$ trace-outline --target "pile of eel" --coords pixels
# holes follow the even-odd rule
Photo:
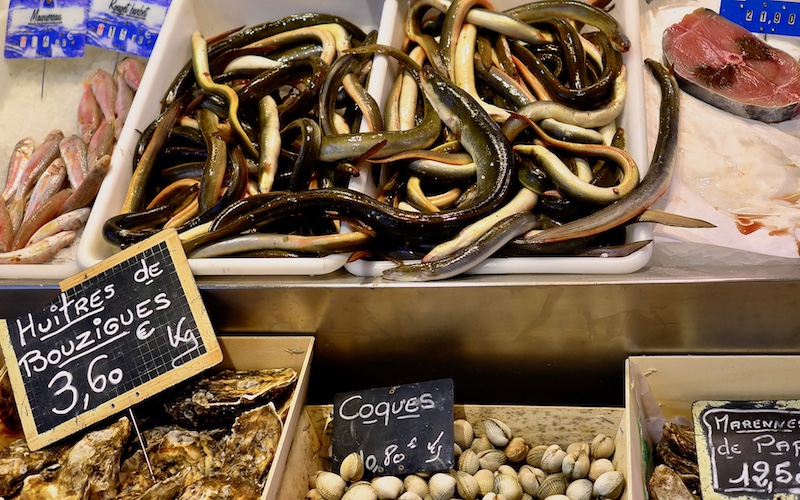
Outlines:
[[[602,8],[579,0],[542,0],[499,12],[483,1],[414,0],[405,19],[406,42],[401,48],[376,44],[376,32],[366,33],[342,17],[316,13],[294,15],[207,39],[199,32],[192,34],[192,55],[162,99],[162,113],[143,133],[135,153],[133,175],[121,213],[105,222],[104,238],[123,248],[166,227],[176,227],[189,258],[322,256],[336,252],[351,252],[351,259],[387,259],[400,264],[384,273],[386,279],[420,281],[448,278],[464,273],[490,256],[581,255],[610,258],[629,254],[650,242],[625,243],[626,223],[659,219],[648,209],[667,189],[672,175],[677,139],[678,89],[668,69],[656,61],[646,61],[662,91],[658,140],[647,175],[640,179],[638,167],[624,149],[624,131],[615,125],[628,91],[622,55],[631,45],[616,19]],[[379,105],[366,90],[374,57],[397,59],[401,68],[388,97]],[[348,187],[358,175],[372,175],[378,192],[370,194]]]

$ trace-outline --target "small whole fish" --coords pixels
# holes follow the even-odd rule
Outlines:
[[[47,237],[33,245],[23,248],[6,252],[0,253],[0,264],[38,264],[46,262],[55,256],[59,251],[73,242],[78,234],[74,231],[63,231],[51,236]]]
[[[19,184],[23,170],[29,161],[35,149],[35,142],[30,136],[17,142],[12,152],[9,162],[5,187],[3,193],[3,198],[4,202],[8,202],[15,194]]]
[[[52,130],[46,137],[42,144],[36,148],[21,173],[18,187],[14,197],[24,199],[31,187],[35,184],[39,177],[47,168],[60,154],[59,144],[64,135],[60,130]]]
[[[68,212],[60,215],[40,227],[31,237],[28,241],[29,246],[38,242],[48,237],[63,231],[75,231],[83,227],[87,220],[91,210],[88,206]],[[0,219],[2,219],[2,208],[0,208]],[[0,226],[0,236],[2,236],[2,229]]]
[[[83,93],[78,105],[78,111],[77,111],[79,127],[79,133],[84,142],[88,143],[103,119],[103,115],[95,97],[91,85],[85,81],[83,83]]]
[[[75,190],[82,183],[89,170],[87,144],[80,136],[73,134],[62,139],[59,144],[61,156],[66,166],[68,179],[71,187]]]
[[[82,183],[75,189],[70,197],[68,197],[58,212],[59,215],[67,213],[71,211],[89,206],[94,200],[109,169],[111,157],[108,155],[103,155],[93,166]]]
[[[126,57],[117,64],[116,72],[121,75],[126,83],[134,92],[138,90],[145,67],[144,63],[137,59],[132,57]]]
[[[23,218],[23,222],[32,216],[31,215],[49,200],[54,194],[60,190],[67,176],[67,170],[64,161],[59,157],[54,160],[41,175],[32,189],[30,197],[27,203]]]
[[[95,162],[105,155],[111,155],[114,145],[114,127],[113,122],[104,120],[100,125],[96,132],[93,136],[87,147],[87,164],[90,170]]]
[[[0,252],[5,252],[9,251],[12,244],[13,243],[14,231],[13,223],[8,208],[5,203],[0,203]]]
[[[115,139],[119,139],[120,134],[126,121],[134,96],[134,91],[128,86],[123,77],[119,72],[115,77],[117,88],[117,92],[115,102]]]
[[[115,105],[117,90],[116,84],[111,74],[106,71],[98,68],[89,78],[89,83],[103,116],[104,120],[113,124],[115,117]]]

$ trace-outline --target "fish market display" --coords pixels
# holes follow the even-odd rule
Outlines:
[[[449,471],[401,476],[378,476],[368,480],[363,480],[364,464],[361,454],[354,452],[343,459],[338,473],[322,469],[311,477],[307,499],[344,500],[355,498],[416,500],[421,499],[489,499],[556,498],[589,500],[595,498],[613,500],[621,497],[625,488],[625,475],[616,469],[613,460],[616,447],[613,438],[604,434],[598,434],[588,441],[567,444],[527,442],[500,419],[490,418],[475,424],[463,418],[454,421],[455,467]]]
[[[659,214],[648,210],[670,182],[676,137],[678,104],[672,79],[658,62],[649,64],[664,94],[660,140],[647,176],[641,184],[639,167],[625,149],[625,131],[616,126],[627,94],[627,69],[621,56],[631,45],[616,19],[602,8],[577,0],[546,0],[499,11],[465,2],[412,1],[404,25],[407,41],[402,48],[374,44],[374,33],[366,34],[342,18],[314,13],[297,15],[209,38],[198,31],[191,36],[192,56],[162,97],[162,113],[143,133],[134,156],[133,174],[121,212],[104,223],[103,237],[121,248],[167,227],[176,227],[189,258],[319,256],[348,251],[353,259],[421,260],[420,264],[400,265],[383,273],[386,279],[420,281],[449,278],[470,270],[490,256],[581,255],[598,259],[629,255],[650,242],[625,242],[625,225],[646,216],[648,221],[663,222]],[[375,53],[400,61],[401,69],[389,97],[379,107],[364,89]],[[351,187],[351,177],[370,174],[378,188],[374,195]],[[677,217],[677,224],[697,224]],[[345,221],[352,232],[339,231]]]
[[[137,425],[141,433],[142,445],[128,417],[123,417],[108,425],[34,452],[29,450],[23,437],[0,452],[0,495],[4,498],[37,499],[94,499],[98,498],[139,499],[256,499],[260,496],[282,434],[284,417],[275,409],[291,397],[298,375],[291,369],[232,371],[201,375],[195,380],[156,397],[158,404],[149,403],[149,411]],[[195,391],[198,400],[215,401],[206,406],[201,419],[172,419],[176,409],[185,407],[184,397]]]
[[[736,115],[769,123],[788,120],[798,115],[800,99],[800,63],[785,52],[770,45],[737,24],[730,21],[710,9],[700,8],[688,14],[679,22],[667,28],[663,35],[663,47],[665,60],[671,65],[681,87],[689,93],[712,105]]]
[[[141,62],[130,57],[119,62],[114,76],[102,69],[95,70],[84,79],[82,95],[77,110],[78,131],[67,133],[57,129],[51,131],[38,144],[32,136],[19,140],[12,151],[0,206],[0,264],[37,264],[46,262],[74,241],[88,218],[90,208],[110,165],[110,156],[131,104],[143,67]]]

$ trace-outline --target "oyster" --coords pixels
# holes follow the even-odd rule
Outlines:
[[[217,474],[200,479],[186,487],[183,491],[177,498],[177,500],[252,500],[260,497],[261,491],[258,485],[254,481],[243,477]]]
[[[266,475],[273,461],[283,429],[283,424],[272,403],[242,413],[235,421],[230,434],[224,438],[221,470],[225,475],[246,477],[260,484]]]
[[[6,366],[0,367],[0,448],[5,443],[14,440],[22,435],[21,423],[18,415],[11,385]]]
[[[210,376],[201,378],[195,382],[184,387],[173,401],[165,404],[165,412],[180,425],[191,428],[229,427],[238,414],[248,409],[266,404],[272,401],[281,400],[292,391],[297,381],[297,372],[290,368],[281,368],[253,371],[240,371],[226,370]]]
[[[127,418],[123,417],[109,427],[89,433],[75,443],[66,455],[60,468],[51,473],[47,471],[27,477],[24,482],[18,498],[43,500],[50,499],[67,500],[89,498],[94,499],[115,498],[122,451],[130,435],[131,423]]]
[[[64,449],[62,446],[52,446],[36,451],[30,450],[25,439],[21,438],[14,441],[0,452],[0,497],[6,497],[12,495],[18,490],[26,476],[40,472],[47,466],[56,463],[62,457]]]

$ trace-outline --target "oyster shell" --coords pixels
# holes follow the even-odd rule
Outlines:
[[[674,471],[668,467],[662,464],[656,466],[648,483],[648,487],[650,495],[653,500],[695,500],[695,498],[686,486],[680,476]]]
[[[183,387],[173,401],[165,403],[164,408],[167,414],[180,425],[195,429],[200,428],[227,427],[243,411],[283,398],[295,387],[297,380],[297,372],[289,367],[254,371],[241,371],[225,370],[215,374],[201,378]]]
[[[56,463],[63,456],[64,446],[52,446],[36,451],[30,450],[25,439],[21,438],[12,442],[0,452],[0,497],[7,497],[12,495],[22,486],[22,482],[26,476],[38,473],[47,466]]]
[[[43,500],[51,499],[68,500],[87,498],[107,498],[115,496],[122,452],[130,435],[131,423],[125,416],[106,428],[88,433],[73,445],[66,455],[60,468],[53,474],[41,473],[26,477],[19,498]]]
[[[261,491],[259,487],[255,482],[244,477],[216,474],[202,478],[186,487],[177,498],[177,500],[251,500],[260,497]]]
[[[224,438],[222,460],[222,472],[226,475],[238,475],[249,478],[260,484],[266,475],[273,461],[283,429],[283,424],[272,403],[243,412],[235,421],[230,434]]]

